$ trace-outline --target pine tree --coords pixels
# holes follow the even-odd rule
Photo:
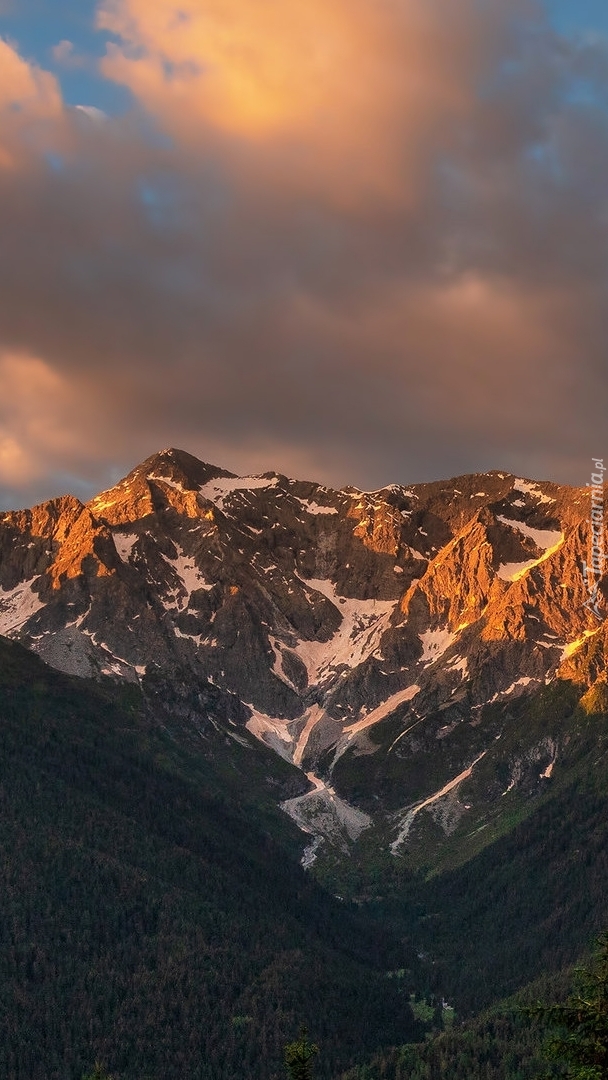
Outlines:
[[[92,1073],[83,1074],[82,1080],[113,1080],[113,1077],[106,1071],[104,1066],[98,1061],[94,1065]]]
[[[302,1027],[300,1033],[300,1038],[296,1041],[287,1045],[284,1051],[284,1059],[290,1080],[312,1080],[313,1075],[312,1068],[312,1060],[318,1052],[318,1047],[309,1041],[307,1029]]]
[[[577,988],[564,1004],[548,1006],[540,1005],[528,1011],[538,1016],[557,1031],[548,1044],[546,1051],[548,1057],[567,1066],[566,1076],[575,1080],[608,1080],[608,932],[598,939],[596,953],[590,966],[577,970]]]

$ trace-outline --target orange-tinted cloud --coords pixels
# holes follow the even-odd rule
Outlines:
[[[63,39],[51,48],[51,54],[53,59],[56,64],[65,69],[75,69],[87,67],[87,60],[86,56],[79,52],[71,40]]]
[[[52,461],[63,461],[77,450],[83,434],[79,419],[79,403],[77,393],[43,359],[23,353],[2,351],[0,357],[0,483],[28,483],[44,475]]]
[[[457,10],[425,0],[378,3],[374,0],[290,0],[266,0],[258,5],[245,0],[185,0],[178,4],[173,0],[105,0],[99,10],[98,25],[120,37],[122,45],[110,45],[103,69],[108,76],[126,84],[171,134],[195,148],[208,136],[223,139],[224,153],[229,148],[254,173],[278,172],[281,185],[328,189],[344,198],[378,196],[404,201],[417,174],[421,141],[427,140],[431,129],[452,123],[467,111],[472,95],[471,0],[463,0]]]
[[[30,128],[31,137],[45,140],[45,124],[57,118],[61,111],[61,96],[56,81],[52,75],[25,61],[9,43],[0,38],[0,168],[14,167],[18,161],[17,143],[25,125]]]
[[[447,4],[442,0],[337,0],[333,4],[241,0],[105,0],[98,21],[118,39],[108,49],[103,71],[131,87],[136,103],[127,115],[98,122],[98,114],[64,107],[53,79],[27,63],[5,42],[19,108],[0,102],[0,140],[14,166],[0,171],[0,343],[3,402],[3,482],[55,484],[62,469],[95,486],[162,445],[176,444],[234,470],[278,468],[337,482],[371,485],[497,467],[578,482],[608,434],[601,388],[605,383],[605,246],[608,139],[600,91],[608,89],[608,67],[600,46],[571,47],[554,36],[533,4],[523,0]],[[568,92],[584,78],[598,89],[598,101],[579,102]]]

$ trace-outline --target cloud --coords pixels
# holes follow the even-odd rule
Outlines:
[[[69,67],[73,64],[75,51],[73,42],[67,39],[63,39],[52,47],[51,52],[52,57],[56,63]]]
[[[0,142],[9,162],[0,172],[0,346],[3,401],[15,402],[12,421],[5,408],[0,479],[14,491],[17,483],[53,487],[61,470],[92,486],[165,444],[178,445],[235,470],[278,468],[334,482],[374,486],[494,467],[577,482],[588,473],[588,456],[601,453],[607,433],[600,389],[605,383],[605,263],[608,66],[603,44],[570,44],[552,32],[539,9],[523,0],[462,1],[457,10],[436,0],[266,1],[254,8],[240,0],[113,1],[99,6],[98,27],[112,36],[103,65],[105,76],[125,83],[136,97],[132,112],[97,123],[63,103],[54,77],[27,63],[4,41],[0,80]]]
[[[90,120],[96,123],[101,123],[108,119],[108,115],[102,110],[96,107],[88,105],[76,105],[75,109],[82,113]]]
[[[79,422],[78,395],[43,359],[23,353],[2,351],[0,357],[0,481],[12,484],[29,483],[42,477],[53,463],[59,463],[78,451],[84,433]]]
[[[0,38],[0,106],[5,122],[7,112],[18,114],[27,113],[29,119],[33,116],[55,116],[60,106],[60,95],[56,81],[51,74],[22,59],[16,50],[6,41]]]
[[[417,176],[420,145],[435,127],[444,128],[466,112],[473,92],[469,69],[473,50],[465,28],[470,19],[472,0],[462,0],[457,12],[433,0],[404,0],[379,4],[371,0],[337,0],[329,6],[321,0],[269,0],[255,7],[242,0],[185,0],[177,6],[173,0],[158,0],[153,7],[144,0],[106,0],[99,9],[98,26],[117,36],[121,43],[109,45],[103,69],[106,75],[126,85],[175,138],[191,149],[210,139],[217,153],[247,161],[250,179],[266,184],[271,172],[282,186],[317,191],[347,200],[376,197],[404,202]]]
[[[57,83],[51,74],[32,64],[27,63],[8,42],[0,38],[0,168],[15,168],[25,148],[22,138],[24,131],[28,132],[30,146],[43,146],[48,136],[45,128],[49,121],[56,120],[61,110],[61,97]]]

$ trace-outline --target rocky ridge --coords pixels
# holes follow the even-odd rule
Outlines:
[[[72,674],[132,680],[153,696],[162,682],[187,697],[201,727],[212,722],[239,739],[252,734],[307,772],[313,789],[285,805],[301,826],[346,848],[380,816],[393,853],[401,853],[429,814],[448,835],[470,811],[475,778],[500,760],[513,704],[557,683],[597,695],[605,683],[606,625],[583,606],[588,595],[582,568],[591,544],[588,491],[522,479],[500,471],[405,487],[394,485],[378,491],[336,490],[273,473],[241,478],[171,448],[148,459],[115,486],[84,505],[69,495],[28,510],[0,514],[0,633],[18,639],[53,666]],[[548,781],[559,755],[559,741],[550,732],[533,734],[508,761],[507,792]],[[504,795],[485,784],[485,800]],[[605,575],[599,583],[604,605],[607,594]]]

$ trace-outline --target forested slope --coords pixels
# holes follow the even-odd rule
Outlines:
[[[282,1074],[281,1047],[304,1019],[326,1045],[321,1075],[330,1076],[375,1049],[410,1039],[415,1029],[406,1000],[380,970],[400,954],[387,931],[374,935],[348,907],[326,894],[298,865],[291,823],[276,811],[275,834],[259,824],[253,804],[239,805],[242,777],[236,768],[230,788],[228,757],[222,757],[220,742],[208,756],[192,754],[153,723],[134,688],[97,687],[50,670],[16,644],[0,640],[0,849],[3,871],[0,883],[0,1074],[8,1080],[76,1080],[97,1056],[124,1080],[273,1078]],[[231,743],[230,760],[249,754],[249,749]],[[261,821],[271,813],[260,798]]]

